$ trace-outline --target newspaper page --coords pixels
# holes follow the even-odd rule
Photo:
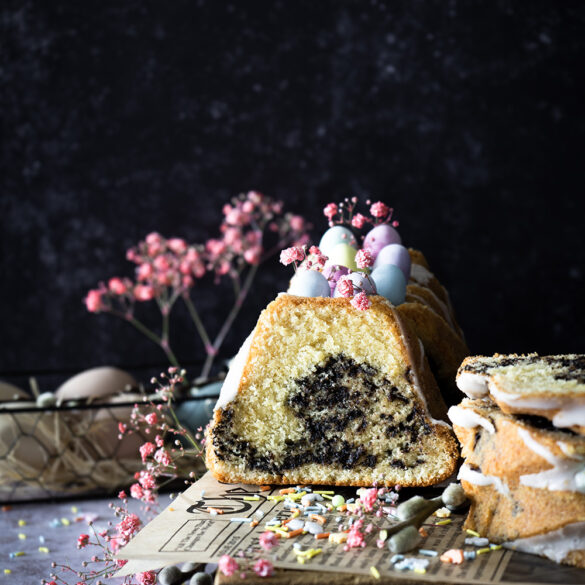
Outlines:
[[[276,519],[284,520],[290,517],[290,512],[281,502],[268,498],[278,495],[282,485],[263,492],[258,486],[219,483],[209,472],[175,499],[166,509],[143,529],[119,554],[119,558],[133,561],[117,575],[129,574],[135,566],[153,569],[180,562],[216,562],[225,554],[238,558],[238,554],[250,558],[261,553],[272,561],[276,568],[371,575],[372,567],[382,576],[394,576],[406,580],[475,584],[581,584],[585,583],[585,570],[559,565],[538,557],[502,549],[489,551],[459,565],[445,564],[437,557],[427,557],[415,551],[404,556],[429,560],[425,573],[399,570],[390,560],[392,555],[386,547],[378,548],[376,542],[380,528],[393,526],[393,519],[382,518],[380,526],[366,537],[367,547],[345,550],[343,544],[336,544],[325,539],[317,541],[312,534],[306,533],[293,538],[282,538],[269,554],[260,549],[258,536],[266,530],[266,522]],[[478,550],[464,543],[466,533],[462,530],[465,514],[452,514],[450,523],[437,525],[437,517],[429,518],[424,527],[428,534],[422,545],[426,549],[442,553],[450,549]],[[338,531],[336,511],[323,515],[327,520],[323,531]],[[320,548],[319,554],[300,563],[297,551],[299,547],[304,550]],[[357,488],[334,488],[337,493],[355,494]],[[252,526],[250,520],[259,520],[258,525]]]

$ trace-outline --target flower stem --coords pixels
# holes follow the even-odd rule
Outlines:
[[[211,346],[211,342],[206,330],[192,301],[187,292],[182,297],[187,307],[191,317],[194,323],[198,333],[206,348]]]
[[[132,316],[126,315],[113,310],[112,313],[123,318],[149,339],[160,347],[165,353],[172,366],[181,367],[167,340],[166,342],[143,324]]]
[[[215,358],[233,322],[237,316],[249,291],[259,265],[251,265],[243,285],[230,312],[216,337],[212,345],[212,350],[208,354],[201,373],[201,378],[206,378],[209,374]]]

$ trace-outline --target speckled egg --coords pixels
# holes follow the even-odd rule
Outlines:
[[[330,286],[326,278],[319,271],[311,270],[299,269],[291,280],[288,293],[294,295],[306,297],[329,297],[331,294]]]
[[[337,225],[328,229],[323,235],[319,244],[319,248],[325,256],[329,256],[336,245],[341,243],[350,245],[357,248],[357,242],[355,237],[351,230],[343,226]]]
[[[385,264],[392,264],[398,266],[402,271],[408,283],[410,277],[411,265],[411,258],[407,248],[406,248],[400,244],[391,244],[382,248],[378,254],[374,263],[374,269]]]
[[[382,224],[375,227],[367,233],[364,240],[363,247],[369,250],[375,260],[378,254],[382,248],[391,244],[401,244],[401,238],[397,230],[390,225],[386,224]]]
[[[135,379],[129,373],[114,367],[104,366],[86,370],[70,378],[59,387],[56,391],[57,399],[59,403],[67,400],[77,400],[91,397],[95,399],[118,393],[123,391],[129,387],[137,387],[138,385]]]
[[[372,278],[364,273],[360,272],[353,272],[347,276],[353,283],[355,287],[364,291],[368,295],[372,294],[376,294],[376,286]],[[344,296],[336,290],[333,296],[338,297]],[[361,290],[354,290],[356,294]]]
[[[398,266],[391,264],[384,264],[375,269],[371,275],[372,280],[375,282],[378,294],[383,296],[395,305],[399,305],[405,301],[407,282],[402,271]]]
[[[357,252],[356,248],[344,243],[339,243],[333,247],[329,254],[329,263],[344,266],[353,271],[357,271],[358,269],[355,258]]]

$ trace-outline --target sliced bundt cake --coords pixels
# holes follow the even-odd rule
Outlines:
[[[347,298],[311,298],[282,294],[263,311],[254,330],[239,352],[222,389],[208,433],[206,458],[209,469],[221,481],[253,483],[364,485],[378,484],[412,486],[432,485],[448,477],[454,472],[458,455],[456,443],[450,428],[441,418],[445,416],[445,405],[425,358],[423,346],[394,307],[381,296],[370,296],[371,307],[363,312],[354,308]]]
[[[585,436],[585,355],[577,354],[542,356],[536,354],[520,355],[496,355],[490,357],[478,356],[466,358],[458,369],[457,380],[458,387],[469,396],[478,397],[489,395],[505,413],[533,415],[544,417],[551,421],[556,428],[568,428]]]

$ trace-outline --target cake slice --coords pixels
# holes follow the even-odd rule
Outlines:
[[[310,483],[340,485],[381,485],[425,486],[440,482],[454,472],[458,456],[456,442],[449,425],[442,420],[446,407],[426,361],[422,345],[389,302],[379,296],[370,296],[371,306],[365,311],[356,310],[346,298],[312,298],[281,294],[262,313],[254,330],[239,352],[223,386],[207,436],[206,459],[208,467],[218,480],[230,482],[288,484]]]
[[[466,358],[461,365],[457,374],[457,386],[470,397],[481,397],[489,394],[504,412],[545,417],[557,428],[568,428],[585,436],[585,355],[577,354],[542,356],[536,354],[520,355],[495,355],[490,357],[479,356]]]
[[[503,413],[490,399],[464,399],[461,404],[450,408],[449,415],[462,448],[462,454],[465,459],[458,476],[472,505],[464,527],[478,532],[493,542],[502,543],[511,548],[544,555],[558,562],[585,567],[585,439],[571,431],[556,429],[545,418],[523,417]]]

